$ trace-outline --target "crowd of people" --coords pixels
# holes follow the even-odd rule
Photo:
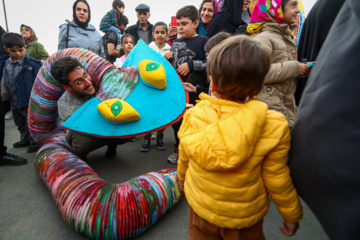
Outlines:
[[[290,236],[296,233],[302,216],[301,204],[291,179],[287,161],[290,148],[290,132],[297,116],[297,106],[321,46],[313,47],[314,36],[311,22],[305,22],[298,49],[292,35],[299,12],[299,0],[262,0],[204,0],[198,8],[191,5],[183,7],[176,12],[176,22],[168,24],[164,22],[150,23],[150,7],[146,4],[140,4],[135,9],[138,21],[130,26],[127,18],[124,14],[125,4],[120,0],[113,0],[112,7],[100,21],[99,29],[104,32],[103,36],[90,24],[91,14],[90,7],[86,0],[76,0],[73,5],[73,20],[67,22],[60,27],[57,50],[68,48],[83,48],[91,51],[106,59],[118,68],[122,68],[126,58],[138,41],[142,40],[170,62],[179,75],[188,94],[190,107],[179,121],[172,125],[175,141],[174,150],[167,160],[170,164],[177,164],[179,179],[190,206],[189,232],[191,239],[265,239],[262,229],[262,221],[268,209],[270,195],[284,220],[284,225],[281,229],[284,235]],[[41,65],[48,55],[42,44],[38,43],[34,30],[29,26],[22,24],[20,28],[21,35],[14,33],[5,33],[2,38],[5,50],[10,54],[0,57],[0,68],[2,103],[8,100],[8,104],[0,104],[2,117],[9,107],[21,137],[19,142],[13,143],[15,148],[28,146],[28,153],[37,151],[38,147],[32,138],[27,127],[27,109],[32,84]],[[74,113],[79,107],[96,94],[91,79],[79,61],[71,57],[58,60],[52,65],[51,74],[63,87],[65,92],[58,102],[59,117],[63,122]],[[106,158],[115,157],[117,145],[136,140],[134,138],[106,140],[69,131],[66,139],[76,155],[84,160],[92,150],[107,145]],[[319,0],[313,9],[325,9],[316,6],[322,4],[331,10],[331,22],[325,14],[309,15],[309,21],[327,25],[318,27],[321,31],[321,45],[326,37],[334,20],[344,1],[337,1]],[[151,140],[156,140],[156,145],[159,150],[167,149],[163,139],[165,129],[144,135],[139,151],[146,152],[150,150]],[[2,136],[2,155],[1,164],[21,165],[26,163],[26,159],[7,153],[4,144],[4,116],[1,120]],[[294,91],[299,92],[295,102]]]

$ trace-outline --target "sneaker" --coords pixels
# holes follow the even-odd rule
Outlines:
[[[116,51],[120,51],[121,49],[121,45],[119,43],[116,47]]]
[[[140,146],[140,151],[145,152],[149,151],[150,147],[150,139],[148,139],[144,138],[144,141],[141,147]]]
[[[134,136],[132,140],[131,141],[131,142],[135,142],[136,141],[136,137]]]
[[[8,111],[5,115],[5,120],[9,120],[14,118],[13,117],[12,111]]]
[[[30,145],[30,140],[28,139],[24,139],[26,140],[22,140],[13,144],[13,147],[16,148],[20,148],[25,147]]]
[[[175,151],[170,155],[169,156],[167,160],[168,163],[173,164],[177,164],[178,160],[178,158],[179,154],[177,149],[175,149]]]
[[[157,142],[157,148],[160,150],[165,150],[166,149],[166,145],[164,143],[162,139],[158,139]]]
[[[30,145],[27,149],[27,152],[30,153],[36,152],[40,149],[39,148],[37,145],[33,146]]]
[[[115,157],[117,153],[117,145],[108,145],[108,148],[105,155],[106,159],[111,159]]]
[[[0,165],[23,165],[27,163],[27,160],[25,158],[19,157],[19,156],[8,153],[1,158],[0,159]]]
[[[151,133],[151,140],[155,140],[156,138],[156,134],[155,133]]]

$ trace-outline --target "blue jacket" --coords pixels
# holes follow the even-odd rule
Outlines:
[[[100,33],[96,30],[94,26],[89,23],[85,30],[81,28],[73,21],[70,22],[66,19],[67,23],[60,26],[59,36],[58,41],[58,50],[66,49],[66,41],[69,36],[68,44],[68,48],[81,48],[89,50],[100,56],[104,59],[106,57],[104,51],[102,40]],[[69,35],[67,35],[67,29],[69,25]]]
[[[35,80],[41,66],[41,62],[38,60],[32,58],[27,55],[24,55],[24,63],[22,68],[16,78],[16,88],[17,104],[17,108],[23,108],[28,106],[31,92],[33,84]],[[2,79],[3,78],[5,63],[7,59],[11,57],[12,56],[1,56],[0,59],[0,79]]]

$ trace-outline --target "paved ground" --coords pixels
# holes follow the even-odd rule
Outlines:
[[[6,120],[6,128],[5,143],[8,147],[8,152],[20,155],[28,159],[29,163],[20,167],[6,166],[0,167],[0,240],[39,240],[86,239],[68,227],[61,217],[47,188],[36,175],[33,163],[35,154],[27,154],[26,148],[14,149],[11,145],[19,139],[19,134],[12,120]],[[163,151],[156,149],[154,140],[149,152],[143,153],[138,150],[142,142],[142,137],[137,137],[136,141],[118,147],[118,156],[112,160],[105,160],[104,156],[106,149],[102,148],[89,154],[88,163],[104,180],[114,183],[120,183],[145,173],[171,167],[166,161],[167,156],[171,153],[174,142],[172,127],[165,130],[165,142],[169,148]],[[136,239],[178,240],[189,239],[187,226],[188,222],[188,204],[184,198],[154,226]],[[300,224],[300,228],[292,240],[329,240],[317,220],[307,206],[303,203],[304,217]],[[279,227],[283,222],[273,203],[264,221],[264,231],[267,239],[274,240],[289,239],[281,234]]]

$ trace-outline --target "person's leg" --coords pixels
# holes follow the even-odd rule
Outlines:
[[[178,151],[179,143],[178,132],[182,123],[182,119],[183,121],[182,117],[180,120],[172,125],[172,127],[174,131],[175,142],[174,147],[174,152],[168,157],[167,161],[172,164],[177,164],[178,158]]]
[[[80,158],[84,160],[86,160],[87,155],[92,151],[108,144],[104,141],[100,141],[103,139],[86,135],[71,131],[68,131],[66,138],[67,141],[72,148],[74,154],[78,156]]]
[[[221,228],[220,231],[222,239],[227,240],[265,240],[265,236],[263,232],[263,220],[261,220],[261,221],[250,227],[249,228],[237,229]]]
[[[115,32],[117,36],[117,44],[120,45],[121,41],[121,31],[117,28],[114,26],[108,26],[110,27],[101,28],[100,30],[104,32],[105,33],[109,31]]]
[[[19,109],[14,106],[11,106],[13,115],[14,122],[17,127],[19,132],[20,132],[20,141],[13,144],[14,147],[17,148],[25,147],[30,145],[30,141],[28,128],[27,123],[27,119],[23,114],[24,110],[23,109]]]
[[[158,130],[157,133],[157,148],[160,150],[165,150],[166,148],[166,146],[163,141],[164,133],[165,129],[160,129],[162,130]]]
[[[150,147],[151,139],[151,133],[147,133],[149,134],[144,135],[144,138],[142,146],[140,147],[140,151],[145,152],[149,151]]]
[[[0,98],[0,166],[3,165],[22,165],[27,163],[27,160],[24,158],[20,157],[16,155],[7,153],[7,149],[5,145],[4,146],[5,130],[5,123],[4,119],[5,117],[5,113],[3,103],[1,97]]]
[[[7,154],[6,150],[7,150],[6,146],[4,146],[5,128],[5,123],[4,119],[5,115],[5,111],[3,103],[1,97],[0,98],[1,103],[0,106],[0,156],[2,157]]]
[[[189,236],[191,240],[222,240],[220,233],[220,228],[215,225],[210,223],[196,214],[190,206],[189,213]]]
[[[30,143],[30,144],[27,150],[28,153],[32,153],[38,151],[39,148],[37,144],[32,137],[29,131],[28,124],[28,108],[22,108],[24,109],[20,109],[19,112],[24,118],[26,123],[24,127],[24,133],[25,131],[28,139],[29,139]]]

